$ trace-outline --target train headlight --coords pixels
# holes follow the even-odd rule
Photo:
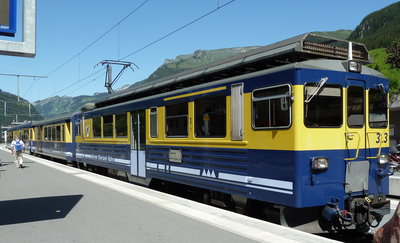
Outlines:
[[[328,158],[324,157],[317,157],[312,159],[311,168],[311,172],[314,173],[318,173],[323,172],[327,170],[329,166],[329,162]]]
[[[354,72],[361,73],[362,66],[361,63],[354,61],[350,60],[349,62],[348,60],[348,71],[350,72]]]
[[[379,157],[379,164],[385,164],[389,162],[389,158],[388,154],[381,154]]]

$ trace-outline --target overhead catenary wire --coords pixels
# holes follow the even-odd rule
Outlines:
[[[78,57],[88,49],[100,40],[110,32],[118,26],[124,21],[148,2],[151,0],[145,0],[138,6],[134,9],[127,15],[96,39],[76,54],[74,55],[63,63],[55,68],[45,76],[49,76],[59,70],[67,64],[73,60]],[[40,78],[33,81],[31,85],[27,90],[27,92],[31,89],[36,82],[42,78]],[[54,92],[55,94],[60,92],[59,90],[58,92]],[[26,92],[25,95],[27,94]]]
[[[157,39],[130,53],[122,58],[117,60],[120,61],[126,59],[139,52],[144,50],[149,47],[161,41],[195,23],[199,21],[221,9],[237,0],[232,0],[222,5],[218,5],[217,7],[206,13],[183,25],[161,37]],[[57,71],[78,56],[103,37],[109,32],[124,21],[127,18],[142,6],[150,0],[146,0],[139,6],[128,15],[116,24],[100,37],[98,38],[88,46],[86,47],[80,52],[55,69],[48,74],[49,75]],[[104,69],[95,72],[80,80],[54,93],[54,94],[58,94],[72,87],[78,83],[98,73]]]
[[[102,69],[97,71],[91,74],[90,74],[83,78],[64,88],[53,93],[56,94],[61,93],[61,92],[70,88],[87,79],[99,73],[99,72],[103,72],[101,71],[105,70],[105,68]]]
[[[46,76],[48,76],[53,73],[57,71],[70,62],[80,55],[92,46],[117,27],[124,21],[148,2],[151,0],[146,0],[143,2],[122,19],[110,28],[99,37],[76,54],[60,65],[48,73]]]
[[[85,87],[92,82],[93,82],[104,75],[102,72],[101,74],[92,79],[85,83],[81,86],[80,86],[76,89],[71,92],[73,93]],[[105,69],[105,68],[99,71],[99,72]]]

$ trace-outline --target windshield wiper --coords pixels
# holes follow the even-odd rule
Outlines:
[[[327,82],[328,78],[329,77],[323,77],[325,78],[321,78],[321,79],[317,84],[317,85],[313,91],[311,95],[309,95],[305,101],[306,104],[308,104],[320,90],[325,84]]]
[[[381,82],[381,84],[377,84],[378,87],[382,96],[385,106],[388,107],[387,98],[387,94],[385,90],[384,86]]]

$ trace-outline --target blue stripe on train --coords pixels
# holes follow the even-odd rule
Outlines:
[[[127,172],[130,172],[130,145],[122,144],[115,144],[93,143],[76,143],[76,161],[114,169]]]
[[[182,163],[169,162],[169,146],[148,146],[146,162],[149,177],[172,180],[172,181],[224,192],[232,192],[256,199],[296,207],[307,207],[323,205],[332,200],[337,199],[342,207],[343,201],[346,196],[344,190],[346,162],[344,160],[348,151],[342,150],[320,151],[278,151],[208,148],[172,147],[176,149],[180,149],[182,154]],[[388,193],[382,188],[387,188],[388,178],[378,179],[376,173],[378,166],[377,158],[370,162],[369,193]],[[310,174],[311,159],[318,156],[329,157],[329,169],[325,172],[318,174]],[[373,153],[378,153],[377,149],[373,149]],[[388,152],[384,148],[381,153]]]
[[[30,141],[31,145],[30,150],[33,154],[34,153],[50,156],[68,161],[73,161],[73,154],[72,143],[68,143],[55,141],[51,141],[41,142],[39,148],[39,143],[36,141]]]

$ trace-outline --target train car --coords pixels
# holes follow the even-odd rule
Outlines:
[[[363,65],[371,61],[364,45],[310,34],[304,34],[203,67],[165,78],[145,83],[139,83],[126,92],[116,94],[97,102],[94,107],[75,116],[76,161],[80,164],[93,165],[125,172],[136,182],[146,185],[156,181],[170,182],[191,186],[198,189],[205,201],[217,200],[229,204],[248,206],[252,202],[262,202],[279,211],[281,222],[290,226],[299,226],[317,220],[323,230],[335,230],[354,226],[361,230],[378,225],[384,215],[390,212],[390,203],[386,198],[390,173],[388,161],[389,132],[388,125],[388,81],[382,74]]]
[[[30,144],[31,142],[31,153],[39,155],[49,156],[50,157],[63,160],[70,162],[75,161],[74,155],[73,140],[73,125],[72,116],[65,116],[63,117],[57,118],[40,121],[33,122],[31,125],[32,134]]]
[[[118,108],[111,107],[103,109],[98,109],[91,111],[83,112],[74,116],[76,130],[75,137],[76,144],[75,157],[76,161],[79,167],[86,168],[90,166],[97,169],[102,168],[131,173],[131,130],[131,116],[132,106],[124,107],[118,106]]]

